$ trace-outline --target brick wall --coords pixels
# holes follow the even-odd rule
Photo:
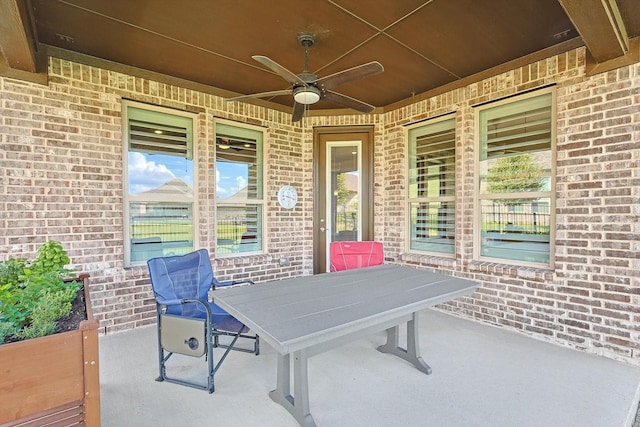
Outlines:
[[[31,257],[41,243],[49,239],[60,240],[68,252],[75,270],[91,273],[91,293],[94,313],[101,323],[101,331],[108,333],[155,322],[155,306],[146,267],[123,268],[123,151],[121,123],[121,102],[123,98],[184,110],[197,114],[196,122],[199,202],[198,207],[200,244],[213,252],[215,239],[214,174],[214,116],[266,127],[267,182],[265,189],[268,199],[268,255],[215,260],[217,277],[223,280],[230,277],[248,277],[261,281],[302,274],[309,271],[311,228],[303,226],[312,217],[303,207],[310,204],[311,174],[308,170],[309,148],[304,146],[299,125],[292,126],[289,115],[242,103],[228,104],[220,97],[54,58],[49,59],[49,85],[43,86],[0,77],[0,205],[2,209],[0,247],[0,259],[22,256]],[[303,202],[290,212],[275,208],[277,188],[285,182],[303,183]],[[279,266],[280,256],[292,260],[289,265]]]
[[[0,257],[29,256],[48,238],[62,241],[78,271],[90,272],[93,305],[104,332],[108,333],[155,322],[155,310],[145,267],[123,268],[123,209],[121,102],[123,98],[196,112],[200,244],[213,250],[215,239],[213,123],[214,116],[266,127],[266,178],[268,254],[215,260],[215,269],[221,280],[237,274],[259,281],[312,273],[313,126],[374,125],[374,233],[392,260],[481,280],[483,285],[476,295],[441,307],[466,316],[573,347],[640,365],[640,288],[638,252],[640,248],[640,166],[640,64],[589,77],[585,76],[584,49],[579,49],[381,114],[310,117],[292,126],[289,114],[241,103],[230,103],[213,95],[54,58],[50,59],[49,85],[43,86],[0,77],[0,216]],[[556,196],[557,200],[557,237],[554,270],[542,270],[473,261],[474,105],[551,84],[557,85],[558,119]],[[406,138],[403,125],[448,113],[456,114],[457,175],[456,258],[419,255],[405,252],[406,229],[405,218]],[[285,183],[297,184],[300,202],[294,210],[278,210],[275,193]],[[280,266],[280,257],[290,258],[291,265]]]
[[[399,126],[448,113],[454,113],[457,121],[457,176],[456,255],[454,259],[404,253],[403,237],[395,250],[401,262],[429,267],[482,281],[483,286],[473,297],[460,300],[442,307],[491,324],[511,328],[536,337],[635,364],[640,364],[640,221],[640,64],[589,77],[585,75],[585,49],[578,49],[494,77],[386,114],[384,119],[389,152],[399,150],[404,143]],[[473,215],[475,140],[474,105],[500,99],[552,84],[557,87],[557,139],[555,265],[553,271],[473,261]],[[403,231],[405,224],[398,223],[385,228],[385,242],[388,248]],[[407,172],[403,160],[387,179],[392,182]]]

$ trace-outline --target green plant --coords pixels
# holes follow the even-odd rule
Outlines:
[[[0,344],[4,342],[6,338],[7,337],[12,335],[16,332],[12,325],[9,323],[0,318]]]
[[[533,192],[540,191],[544,185],[544,169],[538,165],[532,155],[528,153],[522,154],[504,157],[499,158],[489,170],[487,177],[487,191],[490,193],[505,193],[507,194]],[[510,206],[526,203],[529,198],[526,197],[522,198],[497,199],[495,200]]]
[[[9,259],[0,263],[0,344],[5,342],[7,338],[13,336],[18,339],[25,339],[48,335],[54,332],[56,322],[69,314],[72,302],[81,286],[79,282],[63,280],[72,275],[72,271],[65,268],[69,261],[68,256],[58,241],[48,241],[39,248],[37,257],[30,261],[23,258]]]
[[[33,308],[31,316],[31,323],[16,334],[17,338],[26,339],[48,335],[54,332],[57,320],[68,316],[72,307],[72,302],[77,293],[77,289],[71,288],[67,288],[56,292],[46,290],[42,296]]]

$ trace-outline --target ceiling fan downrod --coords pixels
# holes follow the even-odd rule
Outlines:
[[[293,87],[293,93],[295,101],[300,104],[307,105],[313,104],[319,101],[322,96],[321,90],[312,84],[319,77],[309,71],[309,48],[315,43],[315,37],[312,33],[302,32],[298,34],[298,41],[305,51],[305,58],[304,71],[297,76],[307,84],[304,86]]]
[[[309,54],[309,48],[315,43],[315,38],[314,34],[305,32],[298,33],[298,41],[301,46],[305,48],[305,56],[304,73],[309,73],[309,60],[308,62]]]

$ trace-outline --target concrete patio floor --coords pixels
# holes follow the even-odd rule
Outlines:
[[[494,327],[458,318],[438,311],[428,310],[420,314],[422,358],[434,369],[432,375],[424,375],[402,359],[375,350],[386,338],[381,332],[311,358],[309,362],[310,408],[318,427],[356,426],[511,427],[620,427],[633,425],[640,396],[640,368],[547,343]],[[166,426],[233,426],[294,427],[298,425],[287,411],[268,397],[268,392],[275,387],[276,356],[274,350],[262,342],[260,356],[232,351],[216,376],[216,390],[214,394],[174,384],[156,382],[157,373],[156,328],[152,326],[100,337],[101,410],[103,427]],[[203,373],[204,359],[182,357],[176,361],[174,373],[192,375],[196,369]]]

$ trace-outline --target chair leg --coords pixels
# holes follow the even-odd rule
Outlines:
[[[226,348],[225,352],[223,354],[218,362],[213,369],[213,373],[217,372],[218,368],[219,368],[226,358],[230,351],[234,349],[234,346],[239,338],[241,337],[240,331],[238,331],[238,333],[233,334],[229,334],[235,337],[233,339],[231,342],[228,346],[220,346]],[[208,329],[208,330],[210,334],[217,333],[217,331],[210,329]],[[213,356],[213,352],[210,355]]]
[[[215,373],[216,369],[214,365],[213,354],[214,343],[212,339],[213,337],[212,331],[207,321],[206,325],[207,337],[207,352],[208,374],[208,386],[207,391],[211,394],[215,391],[214,378]],[[215,336],[216,343],[217,345],[217,336]]]
[[[232,347],[231,349],[235,351],[254,353],[256,355],[260,355],[259,336],[257,335],[249,335],[247,334],[222,331],[214,329],[213,331],[214,337],[214,348],[226,348]],[[232,343],[232,345],[221,344],[219,341],[219,336],[229,336],[233,337],[244,338],[254,340],[254,346],[253,350],[245,348],[234,347]],[[234,343],[236,341],[234,338]]]
[[[215,383],[214,378],[217,371],[231,350],[237,350],[259,354],[259,337],[240,333],[242,331],[234,332],[226,332],[216,330],[210,327],[210,323],[205,321],[204,329],[206,333],[205,339],[206,343],[206,348],[204,352],[200,354],[199,358],[204,354],[206,358],[207,368],[207,384],[204,385],[168,376],[167,371],[166,363],[174,353],[164,348],[163,344],[163,326],[160,314],[158,317],[158,351],[159,375],[156,381],[165,381],[208,391],[210,393],[214,393],[215,389]],[[234,347],[239,338],[247,338],[254,339],[254,350],[236,348]],[[221,347],[226,349],[217,362],[214,361],[214,347]],[[219,335],[227,335],[233,338],[229,345],[224,345],[219,343]],[[166,329],[164,332],[170,335],[173,329]]]
[[[174,317],[169,315],[159,314],[158,323],[158,347],[159,375],[156,381],[163,381],[208,391],[210,393],[214,393],[214,375],[217,369],[214,363],[213,344],[213,336],[208,322],[203,319],[189,319],[182,317]],[[174,355],[174,351],[178,354],[201,358],[203,355],[208,368],[206,384],[203,384],[201,380],[197,382],[191,381],[177,377],[172,377],[174,373],[171,366],[167,367],[167,361]],[[191,347],[191,339],[195,342],[195,347]],[[186,338],[200,336],[199,340],[195,338]]]
[[[160,382],[164,381],[166,374],[164,363],[164,350],[161,348],[158,349],[159,363],[159,375],[156,379],[156,381]]]
[[[165,360],[164,353],[164,348],[162,347],[161,334],[161,329],[162,325],[161,322],[161,318],[159,308],[157,308],[158,312],[157,313],[157,335],[158,355],[158,359],[159,375],[155,380],[161,382],[166,378]]]

